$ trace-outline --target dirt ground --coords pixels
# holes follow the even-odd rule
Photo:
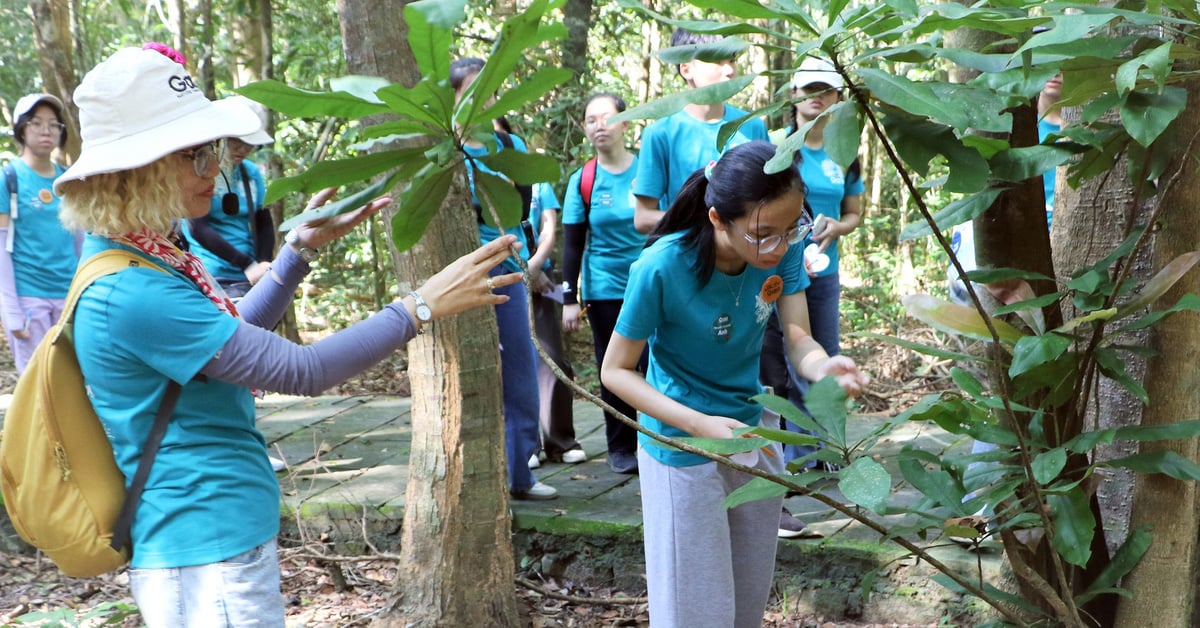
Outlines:
[[[64,578],[48,560],[34,555],[0,553],[0,625],[94,626],[101,625],[139,626],[124,572],[86,579]],[[390,588],[396,577],[397,564],[390,560],[357,560],[332,563],[307,557],[304,547],[281,549],[282,574],[289,626],[366,626],[387,603]],[[566,582],[532,580],[534,574],[520,573],[514,585],[524,625],[534,628],[581,627],[648,627],[648,616],[643,599],[644,591],[619,591]],[[877,412],[905,406],[924,394],[946,386],[948,365],[930,363],[892,345],[847,338],[847,353],[856,359],[874,379],[861,401],[862,411]],[[409,394],[404,355],[399,354],[329,392],[333,394],[379,393]],[[900,625],[839,623],[820,617],[786,616],[776,608],[769,611],[763,625],[772,628],[829,628]],[[589,339],[585,334],[573,334],[568,346],[583,380],[594,379]],[[6,343],[0,343],[0,393],[10,393],[17,379]],[[911,340],[930,341],[925,332],[904,333]]]

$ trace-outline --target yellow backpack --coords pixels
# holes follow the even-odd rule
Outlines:
[[[0,487],[8,514],[19,536],[45,553],[69,577],[90,577],[115,569],[128,562],[130,554],[129,531],[142,488],[181,387],[170,382],[134,479],[127,496],[124,477],[116,465],[110,443],[88,397],[73,345],[74,308],[81,293],[98,278],[135,266],[167,271],[129,252],[113,249],[94,255],[76,271],[61,318],[38,345],[16,387],[0,436]]]

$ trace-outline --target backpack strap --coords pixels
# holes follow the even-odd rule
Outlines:
[[[6,164],[3,169],[3,173],[7,189],[9,193],[10,209],[9,216],[10,214],[9,227],[5,247],[10,254],[13,250],[15,239],[15,222],[18,215],[18,204],[17,177],[15,169],[11,162]]]
[[[181,384],[169,379],[168,384],[158,410],[132,482],[127,491],[115,524],[110,546],[118,552],[129,546],[133,517],[146,483],[151,466],[167,430],[169,420],[181,392]],[[131,252],[120,249],[108,249],[90,258],[77,270],[66,300],[62,321],[56,326],[55,342],[65,330],[73,328],[75,309],[79,298],[86,288],[100,278],[133,267],[144,267],[167,273],[163,268]]]
[[[591,199],[596,177],[596,171],[598,162],[596,158],[592,158],[586,162],[581,172],[579,187],[584,209],[585,225],[590,223],[590,215]]]

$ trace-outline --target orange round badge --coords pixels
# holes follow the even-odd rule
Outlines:
[[[780,297],[783,287],[783,279],[778,275],[772,275],[765,280],[761,289],[761,296],[763,301],[767,303],[772,303]]]
[[[54,199],[52,192],[48,189],[43,188],[39,191],[38,196],[39,200],[44,204],[50,204]]]

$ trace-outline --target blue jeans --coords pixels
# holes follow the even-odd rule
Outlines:
[[[283,627],[285,614],[280,585],[280,571],[275,538],[259,546],[221,562],[179,568],[129,569],[131,589],[145,624],[150,628]]]
[[[511,300],[496,307],[500,346],[507,462],[510,486],[510,490],[519,492],[529,490],[536,481],[528,465],[530,458],[539,448],[539,402],[537,354],[533,345],[529,322],[527,291],[523,283],[519,282],[513,285],[497,288],[495,293],[508,295]],[[499,268],[491,272],[492,276],[506,274],[506,270]]]

